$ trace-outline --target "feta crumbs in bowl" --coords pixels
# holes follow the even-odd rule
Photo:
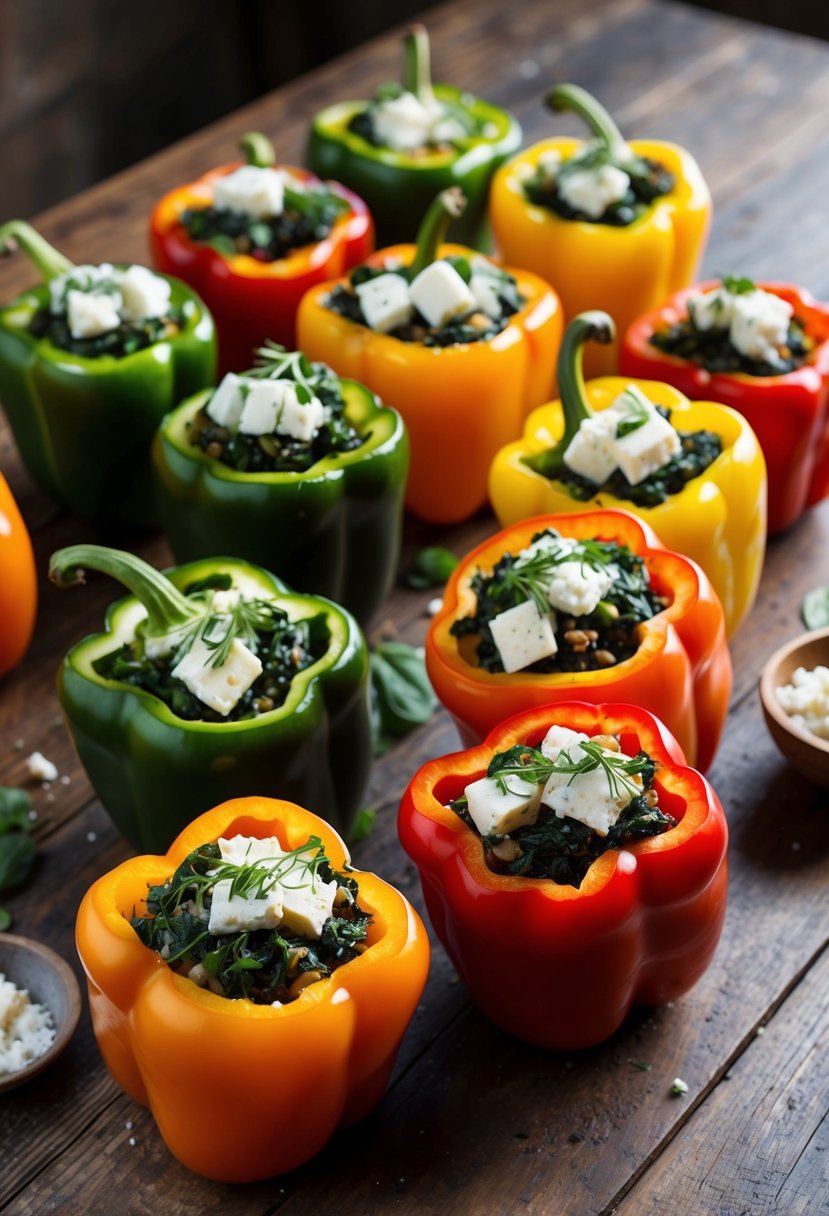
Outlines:
[[[54,1022],[50,1010],[45,1006],[31,999],[28,991],[17,986],[0,972],[0,1077],[24,1068],[45,1053],[55,1038]]]
[[[791,765],[815,784],[829,788],[829,627],[801,635],[778,650],[766,663],[760,678],[760,693],[766,724],[775,743]]]
[[[4,934],[0,936],[0,1093],[24,1083],[47,1067],[63,1050],[75,1031],[81,1010],[80,990],[74,974],[63,958],[39,943],[19,936]]]

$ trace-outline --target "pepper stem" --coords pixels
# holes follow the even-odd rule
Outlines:
[[[12,220],[0,226],[0,255],[5,256],[11,253],[14,245],[21,249],[29,258],[40,272],[46,283],[73,268],[73,263],[50,244],[30,225],[24,221]]]
[[[548,94],[545,100],[548,107],[555,112],[572,111],[578,114],[588,125],[596,138],[604,143],[613,159],[622,161],[630,158],[630,149],[607,110],[594,97],[581,87],[571,84],[562,84],[553,88]]]
[[[414,24],[404,38],[404,88],[412,93],[427,107],[434,103],[434,96],[430,68],[430,45],[427,30],[422,24]]]
[[[53,554],[50,561],[49,577],[59,588],[84,583],[84,569],[91,569],[106,574],[120,582],[141,601],[147,611],[145,636],[161,637],[204,616],[204,608],[191,601],[179,591],[167,577],[131,553],[91,544],[79,544],[62,549]]]
[[[444,240],[451,220],[460,217],[466,208],[466,197],[460,188],[456,186],[441,191],[431,204],[418,230],[415,256],[410,268],[412,278],[437,259],[439,247]]]
[[[245,158],[246,164],[260,168],[270,168],[276,163],[276,153],[272,142],[263,134],[259,132],[248,132],[240,139],[239,146]]]

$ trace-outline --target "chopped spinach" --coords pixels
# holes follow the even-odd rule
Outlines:
[[[404,577],[405,584],[414,589],[425,589],[444,585],[458,564],[458,558],[443,546],[428,546],[421,549],[415,554],[410,567]]]
[[[181,222],[191,240],[212,245],[222,256],[248,255],[261,262],[271,262],[285,257],[294,249],[321,241],[328,236],[338,219],[350,210],[350,206],[345,198],[321,185],[304,189],[286,186],[284,190],[284,209],[281,214],[263,219],[232,210],[210,207],[186,209],[181,216]]]
[[[542,165],[522,183],[528,202],[552,211],[564,219],[620,227],[628,226],[642,217],[653,202],[671,192],[675,185],[676,178],[658,161],[636,156],[617,164],[607,147],[598,143],[588,143],[582,152],[565,161],[555,173],[546,172]],[[607,164],[615,165],[626,173],[630,179],[627,191],[621,199],[609,205],[600,217],[590,216],[567,203],[559,191],[560,183],[573,173],[598,169]]]
[[[66,314],[54,315],[47,309],[40,309],[32,319],[30,330],[34,337],[47,340],[54,346],[77,356],[89,359],[104,357],[121,358],[128,356],[174,336],[180,332],[184,323],[184,317],[181,309],[171,308],[165,316],[131,321],[122,321],[118,327],[93,337],[77,338],[72,336]]]
[[[11,890],[22,884],[28,878],[36,853],[36,847],[31,835],[32,822],[30,818],[31,799],[23,789],[0,786],[0,892]],[[10,927],[12,919],[6,909],[0,907],[0,931],[4,931]]]
[[[790,321],[785,345],[777,350],[775,356],[765,359],[750,358],[738,350],[730,340],[730,330],[723,328],[698,329],[693,320],[693,315],[690,311],[688,317],[654,331],[649,340],[651,345],[663,352],[699,366],[712,373],[739,374],[761,377],[784,375],[807,362],[815,346],[815,341],[806,333],[804,323],[796,317]],[[734,287],[743,281],[724,280],[732,294],[740,294]]]

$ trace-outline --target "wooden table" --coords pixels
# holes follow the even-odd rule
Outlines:
[[[500,1033],[472,1007],[437,944],[428,987],[401,1051],[393,1083],[380,1109],[297,1173],[265,1183],[236,1188],[208,1183],[181,1168],[166,1152],[150,1115],[122,1096],[100,1062],[87,1013],[63,1059],[43,1076],[6,1097],[0,1107],[0,1209],[5,1213],[330,1213],[566,1213],[575,1216],[829,1212],[829,820],[824,796],[788,770],[765,732],[756,695],[757,672],[767,654],[799,630],[798,609],[804,591],[829,579],[829,503],[770,546],[760,600],[734,643],[735,689],[724,742],[711,774],[731,825],[731,892],[724,934],[711,969],[691,993],[668,1008],[635,1012],[612,1042],[572,1056],[530,1049]],[[457,0],[429,14],[437,78],[455,81],[517,111],[530,142],[565,126],[546,117],[538,99],[551,80],[573,79],[599,95],[630,134],[669,137],[695,151],[714,192],[716,219],[705,269],[800,281],[824,299],[829,293],[829,126],[829,46],[657,0],[534,0],[517,8],[491,0]],[[59,718],[53,687],[56,666],[69,644],[99,627],[113,585],[99,578],[71,597],[43,585],[37,634],[27,660],[0,687],[0,783],[24,783],[24,756],[41,749],[71,781],[32,791],[40,822],[41,859],[28,887],[9,901],[15,931],[44,940],[75,963],[72,934],[78,900],[92,880],[130,854],[87,784]],[[235,138],[252,127],[272,133],[284,158],[299,162],[308,115],[333,99],[365,93],[398,70],[398,38],[390,34],[41,217],[42,230],[76,260],[145,259],[145,217],[162,190],[232,156]],[[424,759],[457,748],[455,730],[442,712],[375,765],[367,802],[379,810],[375,831],[354,851],[358,866],[377,870],[420,905],[417,878],[396,840],[395,810],[408,777]],[[52,508],[32,489],[5,430],[0,437],[0,459],[32,528],[41,573],[53,548],[85,538],[84,528]],[[407,641],[423,640],[429,594],[400,590],[391,597],[384,616]],[[484,516],[440,538],[459,554],[494,528],[492,517]],[[17,257],[0,268],[0,299],[29,285],[30,268]],[[141,554],[160,565],[171,559],[162,539],[142,543]],[[690,1086],[683,1099],[668,1094],[677,1075]],[[424,540],[412,527],[409,544]]]

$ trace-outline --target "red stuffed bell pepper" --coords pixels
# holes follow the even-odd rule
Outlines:
[[[414,776],[400,806],[399,829],[403,846],[418,866],[431,921],[473,999],[492,1020],[507,1031],[542,1047],[570,1050],[601,1043],[616,1031],[634,1003],[660,1004],[681,996],[699,979],[711,960],[721,932],[727,891],[727,829],[722,807],[704,777],[686,765],[677,743],[657,719],[635,706],[565,702],[526,712],[499,725],[479,747],[428,762]],[[491,773],[498,766],[511,791],[550,775],[541,799],[572,798],[577,783],[590,782],[591,794],[580,802],[596,813],[606,769],[616,783],[605,787],[605,801],[621,788],[636,792],[606,835],[536,800],[537,821],[511,827],[490,788],[499,782]],[[476,825],[482,818],[496,829],[486,834]],[[579,850],[587,852],[587,861],[577,866]]]
[[[274,150],[264,135],[250,134],[240,142],[247,161],[219,166],[194,182],[174,189],[160,200],[151,214],[150,245],[154,267],[184,280],[205,300],[215,319],[219,340],[219,374],[249,368],[253,351],[269,339],[295,349],[295,316],[300,300],[309,287],[336,277],[362,262],[374,248],[374,226],[367,208],[360,198],[336,182],[323,183],[307,170],[287,165],[274,166]],[[247,171],[265,177],[238,180]]]
[[[764,453],[768,476],[768,527],[770,536],[789,528],[808,506],[829,495],[829,306],[815,300],[807,291],[789,284],[726,279],[721,283],[708,281],[674,295],[665,305],[640,317],[627,331],[620,354],[621,374],[666,382],[693,400],[712,400],[731,406],[748,420]],[[771,324],[778,327],[779,348],[769,339],[766,317],[759,328],[754,318],[763,305],[764,292],[782,302],[782,307],[771,303]],[[733,347],[732,336],[744,348]]]

